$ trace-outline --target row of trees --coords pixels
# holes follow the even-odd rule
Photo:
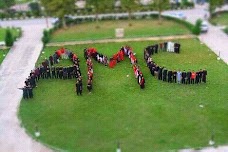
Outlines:
[[[64,28],[65,27],[66,27],[65,19],[64,16],[68,14],[73,14],[75,7],[75,0],[41,0],[41,3],[44,7],[48,15],[56,16],[61,19]],[[87,7],[92,7],[96,16],[96,20],[98,20],[98,14],[101,13],[106,12],[104,11],[108,9],[110,10],[114,9],[113,5],[114,7],[115,0],[86,0],[86,3]],[[121,8],[127,12],[128,12],[130,20],[132,17],[132,12],[137,11],[141,5],[140,0],[120,0],[121,4]],[[169,8],[170,4],[169,5],[169,0],[154,0],[152,4],[151,2],[148,6],[159,12],[159,19],[161,19],[161,12],[164,10]]]

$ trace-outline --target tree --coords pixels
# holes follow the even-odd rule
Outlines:
[[[6,46],[10,47],[13,46],[14,40],[13,35],[10,29],[8,28],[7,28],[5,36],[5,42]]]
[[[30,8],[32,12],[35,16],[40,16],[41,14],[41,9],[39,3],[35,2],[31,2],[29,5]]]
[[[62,22],[64,28],[66,28],[65,15],[68,15],[74,12],[75,6],[75,0],[41,0],[41,4],[43,5],[45,9],[47,14],[58,17]]]
[[[121,6],[124,10],[128,12],[128,17],[130,21],[132,18],[132,12],[138,10],[140,5],[140,0],[121,0]]]
[[[224,0],[209,0],[209,8],[210,16],[212,16],[212,13],[215,11],[216,7],[219,7],[223,5],[224,4]]]
[[[86,3],[88,7],[93,7],[94,11],[95,11],[95,16],[97,22],[98,20],[98,14],[100,13],[104,13],[106,9],[110,9],[113,8],[114,2],[113,0],[87,0]]]
[[[15,4],[15,0],[0,0],[0,9],[2,9],[6,10],[10,8],[11,6]]]
[[[158,12],[159,19],[160,23],[162,19],[161,15],[163,11],[170,7],[170,1],[168,0],[154,0],[154,6],[155,10],[159,11]]]

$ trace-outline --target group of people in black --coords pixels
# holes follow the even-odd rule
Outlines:
[[[160,66],[153,61],[152,56],[154,54],[158,53],[158,49],[156,49],[158,45],[153,45],[155,46],[149,46],[144,49],[144,58],[147,64],[147,66],[150,70],[151,75],[156,77],[159,80],[165,81],[169,83],[173,83],[172,82],[180,84],[198,84],[202,82],[206,83],[207,71],[206,69],[201,69],[198,71],[191,70],[189,69],[188,71],[182,70],[184,71],[176,70],[170,70],[165,68],[167,67]],[[178,48],[176,48],[177,50],[173,52],[179,53],[180,49],[180,45],[178,43]],[[164,47],[165,46],[165,42],[162,46]],[[163,50],[163,48],[160,48],[160,50]]]
[[[79,84],[79,87],[75,90],[77,90],[77,94],[82,94],[82,77],[80,68],[79,63],[80,61],[76,54],[68,50],[62,48],[62,49],[57,51],[52,55],[50,55],[48,59],[46,57],[45,59],[42,63],[33,70],[32,69],[29,76],[25,81],[25,86],[22,88],[18,88],[22,90],[23,90],[23,97],[24,99],[33,98],[33,88],[37,87],[37,82],[41,79],[63,79],[63,80],[75,78],[78,80],[75,82]],[[61,66],[55,66],[55,64],[59,63],[60,59],[64,59],[69,59],[74,63],[72,64],[74,65],[65,67]]]

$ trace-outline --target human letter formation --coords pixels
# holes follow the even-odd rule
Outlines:
[[[166,43],[155,44],[157,45],[147,46],[144,50],[144,58],[150,71],[152,76],[153,76],[159,80],[170,83],[187,84],[198,84],[202,82],[206,83],[207,72],[205,68],[204,70],[200,69],[199,71],[190,70],[190,68],[188,71],[182,70],[184,71],[180,71],[180,69],[176,70],[175,69],[171,70],[172,69],[166,69],[166,67],[162,66],[160,66],[153,61],[152,56],[152,55],[156,54],[160,51],[165,51],[179,53],[180,51],[180,44],[169,42],[164,42]]]
[[[83,91],[82,82],[82,77],[80,68],[79,63],[80,61],[76,54],[69,50],[61,48],[47,58],[38,66],[33,70],[31,70],[29,77],[25,81],[24,87],[19,89],[23,90],[23,99],[33,98],[33,89],[37,87],[37,82],[41,79],[64,79],[62,80],[76,78],[75,89],[77,95],[82,95],[82,89]],[[160,80],[165,81],[170,83],[175,82],[185,84],[198,84],[202,82],[206,83],[207,72],[206,69],[197,71],[191,70],[186,71],[174,70],[169,70],[162,66],[160,66],[153,61],[152,55],[156,54],[160,51],[165,51],[179,53],[180,51],[180,44],[168,42],[158,44],[149,46],[144,49],[144,58],[150,71],[152,75]],[[141,89],[145,88],[145,80],[143,75],[137,63],[137,59],[134,52],[132,48],[128,46],[122,46],[118,52],[113,55],[109,60],[107,56],[100,53],[94,48],[88,48],[84,49],[84,56],[86,60],[87,68],[87,88],[90,94],[92,90],[93,74],[93,69],[92,58],[98,62],[102,64],[111,68],[115,68],[116,64],[124,60],[125,57],[128,57],[132,65],[134,74],[137,81]],[[61,66],[54,66],[59,63],[61,59],[70,59],[74,65],[65,67]]]

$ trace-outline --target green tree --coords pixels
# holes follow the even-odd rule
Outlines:
[[[43,5],[45,9],[47,14],[58,17],[62,22],[64,28],[66,28],[65,15],[68,15],[74,12],[75,8],[75,0],[41,0],[41,4]]]
[[[209,8],[210,16],[212,16],[212,14],[215,10],[216,8],[222,6],[223,5],[225,1],[223,0],[209,0]]]
[[[162,21],[162,17],[161,16],[162,12],[170,7],[170,1],[168,0],[154,0],[154,9],[158,11],[158,15],[160,23]]]
[[[15,4],[15,0],[0,0],[0,9],[2,9],[6,10],[10,8],[11,6]]]
[[[106,11],[104,10],[111,9],[112,9],[114,4],[114,0],[87,0],[86,3],[87,7],[92,7],[95,12],[96,18],[95,16],[96,20],[97,22],[98,20],[98,15],[99,13],[103,13]]]
[[[41,8],[39,4],[40,3],[35,2],[31,2],[29,5],[30,8],[32,12],[35,16],[40,16],[41,14]]]
[[[138,10],[140,6],[140,0],[121,0],[121,6],[124,10],[128,12],[128,17],[130,21],[132,18],[132,14],[133,12]]]
[[[5,36],[5,42],[6,46],[10,47],[13,46],[14,40],[13,35],[10,29],[8,28],[7,28]]]

